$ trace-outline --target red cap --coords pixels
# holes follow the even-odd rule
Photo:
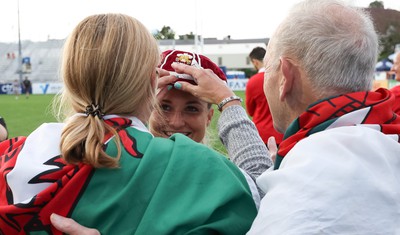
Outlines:
[[[172,72],[176,72],[171,66],[172,62],[177,62],[185,64],[194,66],[198,66],[205,69],[210,69],[222,80],[226,82],[227,79],[223,71],[213,62],[207,57],[196,53],[177,50],[168,50],[161,53],[162,59],[159,68]],[[189,81],[185,80],[181,79],[184,81]],[[192,83],[196,84],[193,81]]]

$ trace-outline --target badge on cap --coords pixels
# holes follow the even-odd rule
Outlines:
[[[177,56],[175,60],[177,62],[184,63],[190,65],[191,65],[193,57],[193,56],[186,53],[179,53],[181,54],[177,54]]]

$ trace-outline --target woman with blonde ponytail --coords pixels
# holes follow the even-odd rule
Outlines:
[[[77,25],[65,43],[61,70],[64,89],[56,101],[56,112],[63,122],[43,124],[27,137],[13,138],[0,144],[0,170],[2,174],[0,181],[0,234],[63,234],[50,224],[50,215],[60,215],[72,218],[84,226],[96,228],[102,234],[245,234],[256,215],[257,211],[249,186],[240,170],[223,156],[182,134],[176,134],[167,139],[153,136],[147,129],[147,121],[155,104],[158,74],[156,68],[161,59],[156,40],[138,20],[127,15],[110,13],[88,16]]]

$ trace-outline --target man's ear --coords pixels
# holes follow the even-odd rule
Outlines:
[[[258,61],[252,58],[250,58],[250,61],[254,67],[256,67],[256,63]]]
[[[282,74],[282,78],[279,85],[280,86],[279,90],[280,92],[279,97],[282,102],[287,96],[287,95],[291,93],[295,82],[298,77],[300,74],[297,65],[290,59],[285,57],[281,57],[283,58],[280,58],[280,69]]]

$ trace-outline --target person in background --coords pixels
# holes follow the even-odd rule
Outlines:
[[[265,59],[266,74],[264,82],[265,95],[271,110],[275,128],[281,132],[285,132],[285,137],[279,146],[274,167],[270,168],[257,179],[257,184],[265,193],[257,216],[248,234],[395,234],[399,232],[400,213],[400,160],[400,117],[393,112],[395,97],[389,90],[382,88],[371,91],[375,66],[379,49],[379,40],[372,21],[364,10],[336,0],[305,0],[296,4],[275,31],[268,44]],[[216,84],[220,83],[215,76],[202,70],[176,63],[173,67],[177,73],[188,74],[196,78],[198,85],[194,86],[188,83],[174,84],[181,89],[191,93],[211,103],[218,103],[233,94],[222,91]],[[223,107],[220,120],[235,122],[224,115],[241,109],[240,103],[235,100]],[[238,141],[231,135],[231,142]]]
[[[123,14],[99,14],[88,16],[78,24],[66,41],[61,68],[64,88],[58,104],[60,114],[65,114],[64,122],[43,124],[26,138],[16,138],[0,143],[1,158],[8,160],[0,162],[1,179],[0,186],[0,234],[27,234],[33,232],[39,233],[62,234],[50,225],[50,214],[57,218],[56,214],[69,217],[85,226],[97,228],[101,234],[243,234],[249,229],[257,211],[248,183],[240,170],[224,156],[202,144],[197,143],[179,132],[168,138],[154,137],[145,126],[155,103],[156,90],[158,86],[158,73],[156,68],[160,61],[160,54],[156,40],[138,20]],[[165,84],[161,84],[160,89],[165,92]]]
[[[31,82],[26,75],[25,78],[22,84],[23,84],[24,89],[27,100],[28,99],[31,92],[32,86]]]
[[[15,95],[15,99],[19,99],[19,96],[21,92],[21,85],[18,79],[15,79],[12,84],[13,90],[13,94]]]
[[[400,81],[400,52],[397,52],[394,58],[393,65],[390,72],[392,74],[394,74],[394,77],[396,81]],[[393,108],[394,112],[400,115],[400,85],[396,85],[390,89],[393,94],[394,94],[396,102],[394,104]]]
[[[275,142],[278,146],[283,139],[283,134],[276,131],[273,125],[273,122],[269,106],[263,90],[264,75],[267,76],[269,75],[264,72],[265,70],[263,60],[266,53],[265,49],[261,47],[256,47],[250,52],[249,57],[254,67],[258,72],[250,78],[246,86],[245,94],[246,98],[246,108],[247,112],[252,118],[253,122],[254,122],[261,137],[265,144],[268,144],[268,140],[271,136],[275,138]]]
[[[6,123],[3,117],[0,116],[0,142],[6,140],[8,137],[8,132],[7,128]]]

